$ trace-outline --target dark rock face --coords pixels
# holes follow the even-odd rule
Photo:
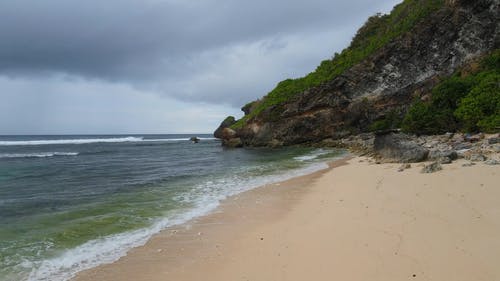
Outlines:
[[[243,145],[241,138],[237,136],[236,131],[232,130],[234,129],[228,128],[226,127],[221,130],[220,137],[222,141],[223,146],[229,147],[231,148],[242,147]]]
[[[223,133],[222,135],[223,129],[230,127],[232,125],[237,122],[233,116],[229,116],[224,120],[216,130],[214,133],[214,137],[221,139],[223,138]]]
[[[429,151],[425,149],[412,140],[412,138],[406,135],[402,134],[388,133],[390,134],[378,135],[376,136],[374,142],[374,149],[377,154],[381,157],[387,161],[407,163],[418,162],[426,160],[429,153]]]
[[[436,160],[444,158],[447,158],[451,160],[456,160],[458,157],[458,155],[456,151],[454,150],[431,150],[429,153],[428,158],[431,160]]]
[[[241,109],[244,113],[246,115],[250,114],[254,108],[257,103],[258,105],[259,101],[253,101],[255,102],[251,102],[242,107]]]
[[[236,138],[237,136],[236,131],[230,128],[224,128],[221,130],[221,134],[220,134],[222,139],[229,139]]]
[[[237,130],[237,135],[245,146],[264,146],[278,142],[287,145],[307,143],[318,143],[325,139],[339,139],[354,134],[367,131],[368,127],[372,122],[383,118],[392,111],[404,113],[414,99],[424,97],[438,81],[439,77],[451,75],[456,69],[491,50],[500,47],[500,35],[498,29],[500,23],[499,0],[483,0],[479,1],[449,0],[447,6],[421,22],[410,32],[399,37],[380,49],[376,53],[332,80],[317,87],[311,88],[297,95],[285,103],[268,108],[247,122],[243,128]],[[215,137],[220,137],[219,128]],[[249,105],[244,112],[251,111]]]
[[[237,137],[233,138],[223,139],[223,144],[225,147],[234,148],[242,147],[243,145],[241,139]]]

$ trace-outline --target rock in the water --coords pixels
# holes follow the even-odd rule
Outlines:
[[[389,133],[384,135],[376,135],[374,142],[374,148],[376,153],[387,160],[392,161],[405,163],[418,162],[422,161],[426,159],[429,153],[429,150],[425,149],[412,140],[408,135],[402,134]]]
[[[232,148],[242,147],[243,145],[243,144],[240,138],[230,138],[228,139],[223,139],[223,145],[227,147]]]
[[[500,163],[500,161],[494,159],[490,159],[484,162],[484,163],[488,165],[499,165]]]
[[[331,139],[332,138],[328,138],[323,140],[318,144],[320,148],[321,147],[340,147],[341,145],[341,143],[339,141]]]
[[[236,138],[237,134],[235,133],[237,132],[230,128],[224,128],[221,133],[222,139],[229,139]]]
[[[442,170],[442,166],[437,162],[434,162],[428,165],[425,165],[421,171],[423,173],[433,173]]]
[[[190,140],[191,141],[194,143],[198,143],[200,140],[198,137],[194,136],[195,137],[191,137]]]
[[[270,141],[268,146],[274,148],[282,147],[283,146],[283,142],[275,139],[274,139]]]

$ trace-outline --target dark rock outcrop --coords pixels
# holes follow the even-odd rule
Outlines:
[[[387,161],[396,162],[409,163],[416,162],[420,162],[426,160],[429,153],[429,151],[421,146],[414,142],[411,137],[404,134],[388,133],[390,134],[376,135],[374,142],[374,149],[378,156],[382,158]]]
[[[431,149],[428,156],[429,160],[436,160],[440,159],[447,158],[451,160],[456,160],[458,157],[458,155],[456,151],[454,150],[445,150],[433,149],[432,151]]]
[[[234,148],[243,146],[243,144],[240,137],[237,136],[236,131],[230,128],[226,127],[226,128],[221,129],[220,137],[222,140],[222,144],[227,147]]]
[[[449,0],[445,6],[420,22],[409,32],[398,37],[379,49],[375,53],[328,82],[306,90],[283,103],[269,107],[250,119],[236,130],[236,135],[245,146],[268,146],[279,142],[283,145],[318,143],[326,139],[336,140],[367,131],[370,124],[392,113],[404,114],[413,100],[417,98],[425,98],[442,77],[447,77],[459,68],[500,46],[500,35],[498,29],[500,23],[499,0],[468,1],[464,0]],[[251,111],[252,103],[243,108],[247,114]],[[216,137],[221,137],[221,126],[216,132]]]
[[[237,122],[233,116],[228,116],[219,126],[214,133],[214,137],[221,139],[225,138],[224,137],[223,134],[223,130],[226,128],[228,128]]]
[[[253,101],[255,102],[251,102],[242,107],[241,109],[244,113],[246,115],[250,114],[253,110],[255,107],[260,101]]]
[[[240,138],[236,137],[234,138],[224,139],[223,142],[223,144],[225,147],[234,148],[242,147],[243,145],[243,144]]]

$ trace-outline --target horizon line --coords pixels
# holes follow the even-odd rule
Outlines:
[[[0,134],[0,136],[87,136],[108,135],[197,135],[195,134],[201,135],[214,134],[212,133],[204,133],[199,132],[195,133],[63,133],[59,134],[51,133],[47,133],[25,134]]]

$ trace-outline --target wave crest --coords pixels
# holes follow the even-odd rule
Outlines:
[[[77,139],[69,139],[47,140],[18,140],[0,141],[0,146],[8,146],[47,145],[73,144],[78,144],[101,143],[109,143],[132,142],[168,142],[185,141],[189,141],[189,138],[177,138],[167,139],[169,138],[161,139],[145,139],[142,137],[122,137],[120,138],[99,138]],[[200,140],[216,140],[215,138],[201,137]]]
[[[142,137],[123,137],[121,138],[110,138],[76,139],[69,139],[47,140],[33,140],[11,141],[0,141],[0,146],[6,146],[27,145],[39,145],[62,144],[78,144],[97,143],[101,143],[124,142],[136,142],[144,140]]]
[[[5,158],[41,158],[59,156],[76,156],[80,154],[77,152],[41,152],[39,153],[10,153],[0,154],[0,159]]]
[[[317,149],[309,154],[300,156],[294,157],[294,160],[301,161],[299,162],[310,161],[316,159],[321,156],[332,152],[327,150],[321,149]]]

